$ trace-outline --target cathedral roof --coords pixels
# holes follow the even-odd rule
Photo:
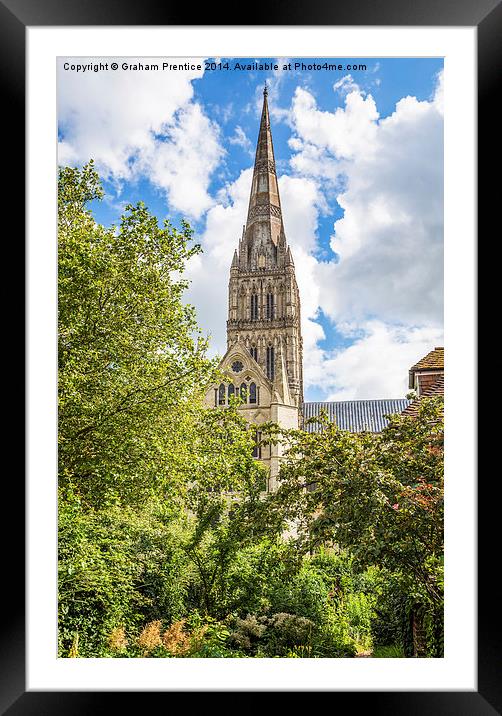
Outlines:
[[[405,399],[383,399],[377,400],[333,401],[329,402],[307,402],[303,404],[303,415],[304,421],[319,415],[323,409],[327,411],[329,420],[334,421],[340,429],[352,432],[379,432],[387,426],[388,422],[385,416],[401,413],[412,401]],[[304,424],[306,432],[319,432],[321,426],[318,422]]]

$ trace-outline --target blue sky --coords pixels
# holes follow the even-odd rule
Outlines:
[[[196,306],[201,328],[212,337],[211,352],[221,354],[225,351],[226,294],[229,265],[245,221],[264,82],[268,84],[272,128],[286,234],[293,251],[302,303],[306,400],[393,398],[405,396],[408,367],[443,340],[442,315],[443,213],[443,59],[330,58],[329,63],[343,66],[342,70],[289,70],[289,63],[324,64],[324,58],[214,58],[229,68],[205,71],[203,59],[191,60],[204,69],[184,71],[123,71],[118,57],[119,70],[79,73],[65,70],[61,58],[58,69],[59,163],[79,165],[93,157],[104,180],[107,200],[94,207],[96,219],[106,225],[117,222],[125,204],[142,200],[161,220],[168,216],[176,225],[183,216],[189,220],[205,252],[187,270],[192,285],[186,298]],[[277,63],[279,70],[234,70],[235,63]],[[161,63],[166,58],[150,58],[134,62]],[[366,69],[347,70],[347,65],[366,65]]]

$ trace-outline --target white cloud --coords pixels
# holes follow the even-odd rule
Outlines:
[[[315,181],[310,178],[284,175],[279,178],[279,188],[286,235],[294,253],[299,247],[311,253],[316,247],[316,234],[319,208],[325,209],[327,205]]]
[[[334,82],[333,88],[335,92],[337,91],[341,94],[348,93],[352,91],[360,91],[360,87],[354,80],[351,74],[348,74],[343,77],[335,83]]]
[[[252,143],[240,125],[237,125],[233,136],[228,139],[229,143],[235,145],[239,146],[245,151],[252,157],[254,156],[253,147]]]
[[[172,123],[165,127],[162,139],[158,139],[146,150],[142,153],[139,163],[142,172],[156,185],[166,192],[170,205],[188,215],[198,218],[214,203],[208,192],[208,187],[211,174],[218,165],[223,155],[223,151],[218,141],[218,130],[202,111],[200,105],[192,103],[179,111]]]
[[[360,91],[352,90],[345,96],[345,108],[339,107],[333,112],[319,110],[313,95],[305,89],[298,87],[295,92],[292,107],[292,119],[295,132],[304,142],[325,150],[335,158],[351,158],[364,152],[370,153],[374,151],[377,128],[376,120],[379,116],[375,103],[371,95],[364,97]]]
[[[308,366],[314,360],[318,342],[324,338],[323,328],[315,320],[320,302],[319,287],[316,281],[315,271],[317,262],[312,253],[316,249],[319,212],[326,210],[325,200],[316,183],[310,178],[294,177],[283,175],[279,180],[279,186],[286,236],[294,257],[296,277],[301,297],[301,321],[304,356],[304,366]]]
[[[391,116],[380,120],[374,101],[352,89],[346,96],[345,105],[332,113],[319,111],[311,94],[298,88],[292,107],[292,124],[296,131],[289,143],[295,154],[291,163],[296,173],[279,177],[279,183],[286,235],[293,251],[302,304],[302,324],[305,388],[320,386],[328,399],[338,400],[405,397],[409,367],[442,341],[442,127],[437,91],[430,102],[419,102],[410,96],[402,99]],[[226,347],[225,324],[229,267],[245,221],[252,174],[251,167],[217,194],[217,203],[209,209],[202,243],[206,252],[191,268],[190,300],[197,306],[200,323],[209,327],[213,337],[213,352],[223,353]],[[328,181],[345,213],[335,225],[331,241],[340,261],[321,262],[315,257],[319,217],[329,211],[324,192]],[[332,351],[319,347],[326,334],[317,319],[319,308],[349,340],[348,347]],[[343,175],[343,193],[338,189]]]
[[[312,179],[321,192],[329,183],[345,215],[335,222],[330,244],[338,260],[314,263],[309,269],[310,290],[308,294],[309,312],[313,317],[315,299],[323,313],[339,328],[348,323],[364,335],[346,349],[332,355],[320,349],[318,343],[323,336],[320,330],[316,341],[309,340],[305,354],[305,385],[322,387],[338,399],[388,397],[404,395],[399,386],[404,384],[409,366],[441,341],[443,300],[443,127],[442,108],[443,76],[439,73],[435,92],[430,101],[419,101],[413,97],[404,97],[397,104],[393,114],[381,120],[372,96],[351,88],[345,98],[345,104],[332,112],[320,111],[313,96],[304,89],[297,88],[292,105],[294,135],[288,143],[294,152],[291,165],[299,177]],[[349,81],[345,78],[333,89],[349,88]]]
[[[432,98],[431,98],[440,114],[443,115],[444,113],[444,70],[441,70],[436,77],[436,84],[434,92]]]
[[[344,212],[343,217],[335,222],[331,245],[341,260],[317,265],[316,277],[321,289],[320,306],[335,321],[362,319],[375,315],[391,321],[442,321],[443,191],[443,122],[435,98],[430,102],[419,102],[413,97],[405,97],[399,101],[393,114],[379,121],[374,101],[353,92],[347,95],[345,106],[332,113],[317,110],[313,97],[304,90],[297,90],[293,104],[297,137],[292,148],[301,147],[292,159],[292,165],[298,173],[315,178],[344,178],[344,190],[336,196]],[[358,129],[344,132],[347,123]]]
[[[187,301],[196,306],[199,325],[204,327],[211,336],[211,354],[224,354],[226,350],[226,310],[228,303],[228,284],[230,267],[233,255],[242,234],[243,223],[246,219],[253,169],[251,167],[242,171],[236,181],[225,186],[218,194],[218,201],[207,211],[205,231],[199,239],[203,248],[203,254],[191,260],[187,274],[192,283],[187,294]]]
[[[405,398],[408,391],[408,374],[409,368],[436,346],[444,346],[444,334],[441,327],[430,325],[416,326],[387,324],[381,321],[374,320],[364,323],[358,323],[353,326],[355,333],[364,335],[355,338],[348,347],[333,351],[325,350],[319,347],[319,342],[323,340],[324,333],[320,324],[312,323],[317,329],[317,338],[314,330],[309,332],[310,340],[306,344],[304,367],[304,387],[307,391],[314,386],[323,390],[323,399],[331,401]]]
[[[60,57],[58,69],[58,119],[63,136],[59,144],[59,161],[63,164],[83,163],[93,158],[100,173],[104,176],[119,182],[145,176],[165,191],[172,207],[197,218],[212,204],[207,190],[211,174],[223,153],[218,143],[218,129],[207,118],[198,104],[193,101],[192,80],[202,77],[203,70],[182,70],[170,73],[168,82],[162,71],[145,71],[129,72],[124,70],[80,73],[65,71],[62,66],[64,59]],[[152,60],[138,57],[138,62],[147,63]],[[115,58],[105,58],[109,65]]]
[[[436,90],[428,102],[411,97],[401,98],[392,114],[382,120],[372,95],[363,93],[349,74],[334,84],[333,90],[344,98],[344,105],[329,111],[319,109],[312,93],[298,86],[290,109],[278,107],[283,74],[277,71],[269,80],[269,103],[273,117],[291,126],[292,175],[281,175],[279,182],[286,234],[293,251],[302,304],[305,388],[317,386],[324,390],[326,399],[361,399],[405,396],[408,368],[436,345],[442,345],[443,177],[443,73],[438,73]],[[212,336],[212,352],[225,353],[227,292],[230,264],[245,223],[253,168],[244,169],[236,180],[211,197],[208,190],[211,177],[223,157],[218,128],[194,99],[192,83],[202,72],[171,73],[168,84],[161,73],[87,73],[77,77],[60,69],[58,76],[58,113],[64,135],[59,145],[60,162],[74,164],[94,158],[101,173],[117,182],[117,194],[122,182],[145,176],[165,193],[171,206],[190,217],[199,218],[205,213],[205,228],[199,237],[205,253],[192,260],[187,273],[192,282],[187,299],[196,306],[199,322]],[[320,215],[327,215],[334,195],[345,214],[334,223],[330,243],[339,260],[319,261],[316,257]],[[326,335],[318,320],[319,310],[351,341],[348,347],[332,352],[319,347]],[[238,124],[230,141],[252,154],[255,147]],[[262,85],[247,110],[262,111]],[[223,122],[236,109],[229,104]]]
[[[316,383],[324,385],[327,391],[327,400],[349,400],[383,398],[403,398],[408,391],[408,369],[436,346],[443,345],[443,333],[441,328],[429,326],[424,327],[394,326],[375,320],[353,327],[358,331],[364,331],[363,336],[355,340],[348,348],[332,353],[324,352],[317,366],[319,372],[317,376],[310,374],[310,379]]]

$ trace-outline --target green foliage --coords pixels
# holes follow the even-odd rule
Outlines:
[[[443,433],[442,398],[425,398],[420,401],[418,414],[415,418],[395,416],[385,431],[376,435],[365,433],[355,434],[340,430],[324,418],[321,432],[288,431],[284,437],[288,445],[287,458],[282,465],[279,491],[271,497],[275,509],[289,519],[296,519],[299,526],[298,548],[313,554],[321,545],[337,545],[349,550],[354,558],[354,566],[362,569],[373,566],[384,568],[398,579],[400,593],[438,616],[443,609]]]
[[[284,612],[304,617],[318,623],[323,620],[326,607],[329,601],[329,587],[325,580],[311,568],[307,561],[291,580],[279,584],[272,596],[271,603],[271,609],[276,612]]]
[[[209,622],[206,620],[206,626],[201,640],[197,647],[191,651],[190,658],[235,658],[242,655],[238,650],[233,650],[227,646],[227,642],[230,635],[230,631],[226,625],[217,621]]]
[[[118,227],[104,228],[94,221],[88,204],[102,198],[101,184],[91,162],[81,169],[63,168],[59,177],[59,627],[59,656],[131,658],[348,657],[375,649],[375,655],[442,656],[443,500],[442,408],[436,399],[422,400],[417,419],[396,417],[381,435],[346,433],[322,418],[322,432],[282,431],[274,424],[260,425],[263,438],[287,443],[278,492],[264,498],[265,468],[252,455],[254,432],[238,410],[238,398],[227,409],[205,409],[202,399],[208,382],[218,378],[191,308],[182,302],[187,283],[181,278],[187,262],[199,251],[185,222],[177,230],[166,221],[161,228],[143,204],[127,207]],[[294,525],[295,538],[283,536]]]
[[[80,646],[79,656],[93,655],[100,650],[104,638],[116,624],[125,623],[133,626],[140,617],[140,609],[145,603],[144,598],[136,588],[141,576],[141,567],[133,558],[132,538],[122,529],[125,516],[111,509],[98,517],[93,513],[83,513],[78,502],[60,500],[59,515],[59,612],[60,618],[59,647],[60,655],[67,655],[78,633]]]
[[[281,613],[277,613],[272,616],[269,621],[270,625],[266,649],[267,654],[275,656],[285,656],[289,651],[302,649],[305,654],[310,656],[315,640],[316,625],[309,619],[295,614]]]
[[[403,590],[399,579],[392,573],[387,570],[381,570],[376,574],[375,587],[375,599],[374,616],[372,622],[372,631],[375,648],[381,645],[397,644],[400,648],[404,649],[406,643],[411,636],[409,628],[409,597]]]
[[[392,645],[375,647],[372,654],[372,658],[404,658],[405,654],[402,647],[396,643]]]
[[[249,614],[243,619],[237,618],[233,625],[233,629],[230,634],[230,643],[236,645],[245,652],[254,653],[260,648],[261,642],[266,634],[269,621],[268,617],[264,615],[259,616],[255,614]]]
[[[247,614],[246,618],[236,618],[230,640],[244,651],[256,656],[271,655],[292,655],[304,658],[323,657],[353,656],[357,650],[362,650],[371,647],[371,626],[373,595],[371,589],[372,577],[365,577],[368,593],[352,591],[356,582],[365,582],[362,578],[350,574],[351,560],[346,554],[323,553],[313,558],[304,557],[297,570],[290,572],[287,577],[276,581],[271,585],[268,610]],[[343,574],[343,587],[339,576]]]
[[[197,398],[210,377],[214,365],[205,357],[206,345],[197,326],[193,308],[184,304],[181,298],[188,283],[180,278],[188,260],[201,250],[192,243],[192,231],[186,222],[179,231],[165,221],[162,228],[142,203],[127,206],[118,227],[105,228],[94,221],[88,205],[103,196],[98,177],[91,162],[81,169],[61,168],[59,175],[58,207],[59,377],[59,436],[60,486],[73,488],[93,508],[115,503],[138,505],[153,495],[173,496],[185,475],[180,473],[178,455],[188,451],[187,439],[195,430]]]

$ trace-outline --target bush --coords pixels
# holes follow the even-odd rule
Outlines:
[[[68,656],[71,649],[74,656],[110,656],[110,639],[117,640],[121,629],[132,634],[144,623],[161,619],[168,624],[186,614],[186,594],[190,580],[190,570],[180,550],[178,534],[180,527],[166,522],[152,511],[137,512],[127,508],[110,507],[101,511],[83,510],[76,498],[59,499],[59,656]]]
[[[370,649],[372,642],[371,630],[375,592],[375,574],[370,570],[359,575],[355,572],[351,557],[345,553],[338,553],[321,550],[318,554],[306,559],[300,571],[287,583],[281,585],[273,594],[272,605],[274,611],[280,611],[310,619],[316,626],[311,643],[313,656],[337,657],[354,655],[356,651]],[[359,591],[362,587],[367,591]]]
[[[302,649],[305,656],[310,656],[314,644],[316,631],[316,625],[309,619],[295,614],[279,613],[273,615],[269,620],[269,627],[267,636],[266,653],[271,656],[286,656],[289,651]]]
[[[329,587],[325,580],[306,562],[297,573],[287,582],[283,582],[275,588],[271,595],[271,610],[275,613],[285,613],[292,614],[306,618],[317,624],[323,623],[326,606],[329,601]]]
[[[248,614],[245,619],[237,618],[234,623],[233,630],[230,634],[230,643],[235,645],[247,652],[254,652],[260,646],[260,642],[266,633],[269,620],[267,616],[258,616],[254,614]]]

